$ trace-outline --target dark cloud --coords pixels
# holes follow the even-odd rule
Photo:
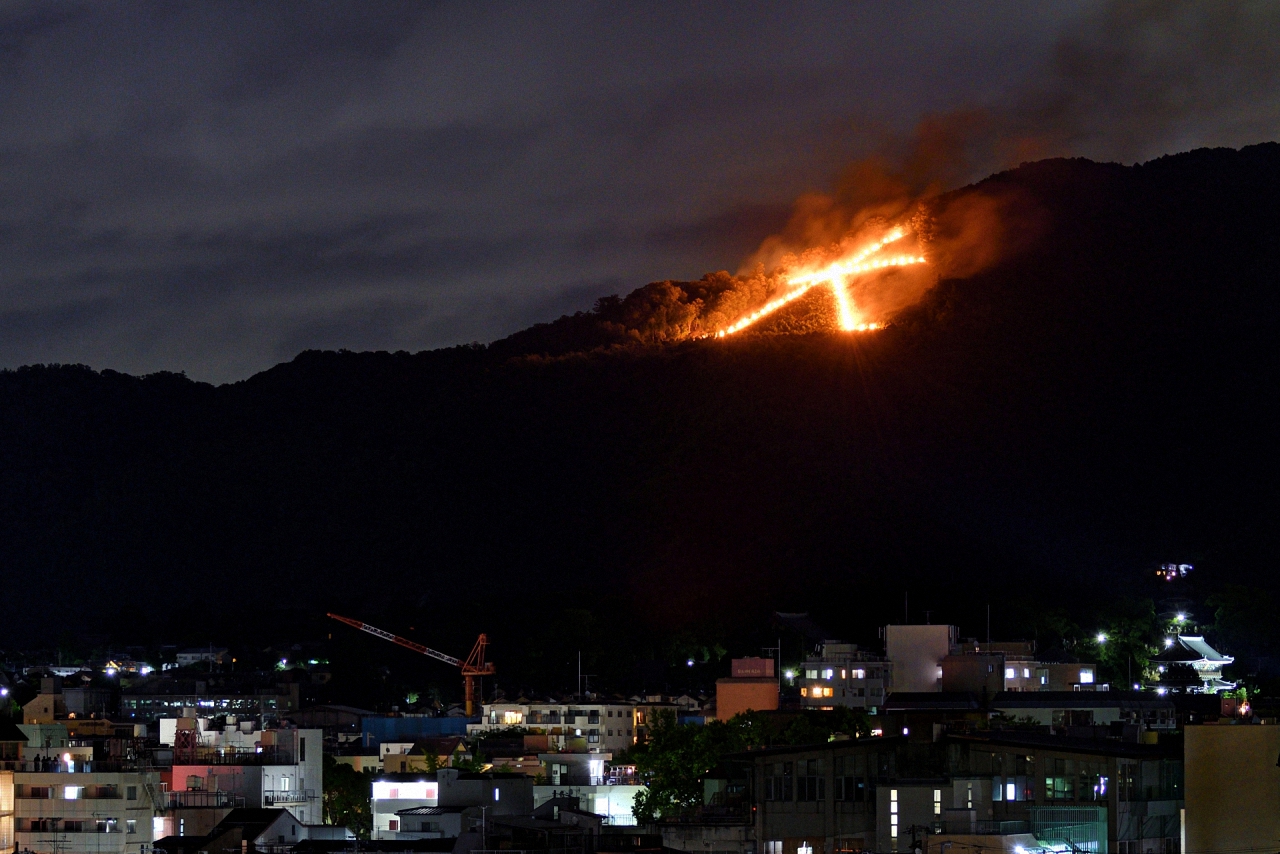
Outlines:
[[[134,371],[184,370],[201,379],[235,380],[306,347],[418,349],[493,338],[650,281],[737,267],[765,235],[778,229],[795,197],[832,186],[846,164],[873,151],[925,151],[916,128],[929,115],[981,116],[960,135],[966,158],[915,165],[921,174],[946,161],[945,182],[963,181],[1024,154],[1063,151],[1130,160],[1203,144],[1241,144],[1276,135],[1276,10],[1266,4],[823,4],[438,5],[363,1],[346,3],[19,3],[0,7],[0,303],[0,366],[61,360]]]

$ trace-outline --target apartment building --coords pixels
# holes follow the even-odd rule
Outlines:
[[[549,703],[497,703],[484,705],[480,723],[467,725],[468,736],[489,732],[498,732],[513,727],[520,727],[548,736],[550,749],[597,753],[621,751],[635,743],[635,707],[629,703],[597,703],[589,702]]]
[[[857,645],[836,641],[827,641],[821,646],[819,655],[806,659],[797,678],[803,705],[809,708],[829,709],[839,706],[873,710],[883,705],[891,678],[892,666],[885,658],[860,650]]]
[[[160,720],[160,743],[173,748],[173,768],[163,776],[167,791],[191,793],[223,793],[230,798],[225,805],[253,808],[286,808],[303,825],[322,824],[323,766],[323,733],[320,729],[260,728],[251,720],[215,728],[210,718],[168,718]],[[200,799],[201,795],[189,794],[188,798]],[[168,827],[170,834],[179,831]]]

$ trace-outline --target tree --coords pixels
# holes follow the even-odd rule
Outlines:
[[[869,735],[870,729],[865,714],[858,710],[841,707],[829,712],[810,711],[794,718],[785,718],[785,727],[774,717],[754,712],[741,713],[726,722],[712,721],[703,725],[679,725],[671,710],[657,713],[647,742],[632,749],[627,756],[646,779],[646,788],[636,795],[633,812],[638,820],[645,823],[691,813],[703,805],[704,778],[729,755],[767,745],[825,743],[839,733],[854,737]]]
[[[372,792],[371,787],[373,775],[371,771],[357,771],[353,766],[339,762],[327,752],[324,756],[324,772],[323,809],[324,819],[327,824],[345,826],[353,831],[359,839],[369,839],[372,825],[370,806]]]

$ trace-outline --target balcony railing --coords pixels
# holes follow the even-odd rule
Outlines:
[[[15,790],[14,799],[27,800],[116,800],[123,799],[123,793],[118,790],[111,790],[95,792],[87,789],[78,793],[75,797],[68,798],[60,787],[38,787],[34,792],[29,786],[20,792]]]
[[[951,835],[981,835],[994,836],[1030,833],[1030,828],[1029,822],[1016,820],[979,820],[969,821],[960,819],[942,822],[942,832]]]
[[[158,807],[165,810],[195,808],[221,808],[242,805],[243,798],[237,796],[230,792],[222,791],[185,790],[187,791],[165,791],[160,793]]]
[[[264,806],[270,807],[280,804],[290,804],[303,803],[317,799],[315,789],[300,789],[298,790],[282,791],[270,790],[264,791],[263,796]]]

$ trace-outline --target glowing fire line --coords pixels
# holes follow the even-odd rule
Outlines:
[[[726,328],[717,332],[715,337],[724,337],[740,331],[802,296],[818,284],[830,284],[836,302],[837,322],[841,329],[847,331],[867,331],[881,328],[877,323],[857,323],[855,310],[847,290],[846,278],[879,269],[925,263],[924,256],[900,255],[868,261],[868,258],[888,245],[904,237],[907,233],[900,226],[889,231],[883,238],[849,257],[816,271],[788,279],[788,285],[797,285],[795,289],[773,300]]]

